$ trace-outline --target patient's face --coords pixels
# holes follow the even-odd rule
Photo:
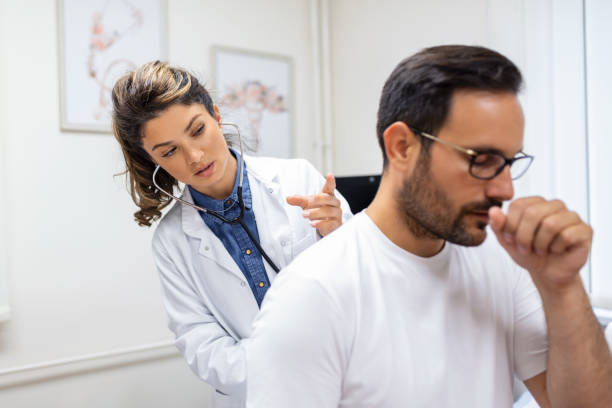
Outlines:
[[[412,232],[419,237],[440,238],[462,245],[479,245],[486,237],[485,227],[488,223],[488,208],[495,205],[500,206],[503,201],[510,200],[514,194],[512,182],[508,166],[492,180],[479,180],[469,174],[470,157],[464,153],[438,142],[433,142],[428,152],[421,151],[412,174],[405,179],[397,199],[405,214]],[[495,93],[479,91],[459,91],[454,94],[446,123],[436,136],[457,145],[475,150],[497,150],[507,157],[512,157],[522,150],[524,121],[522,110],[516,96],[511,93]]]

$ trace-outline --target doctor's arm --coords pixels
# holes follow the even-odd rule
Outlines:
[[[222,393],[230,395],[244,395],[245,391],[246,372],[244,348],[247,339],[238,341],[229,335],[201,300],[184,277],[180,270],[186,267],[183,260],[172,260],[160,240],[154,240],[153,247],[155,262],[160,273],[165,305],[168,316],[168,326],[175,335],[175,343],[192,370],[196,375]]]

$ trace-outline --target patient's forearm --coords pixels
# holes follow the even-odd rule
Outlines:
[[[552,407],[612,407],[612,355],[598,322],[593,312],[587,294],[580,282],[561,294],[548,295],[541,292],[547,321],[549,346],[547,374],[547,390]]]

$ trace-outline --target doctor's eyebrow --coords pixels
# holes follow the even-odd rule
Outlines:
[[[172,143],[171,141],[166,141],[168,142],[164,142],[154,145],[151,150],[153,151],[159,147],[162,147],[168,145]]]
[[[190,128],[193,124],[196,119],[200,116],[201,116],[201,113],[197,113],[199,114],[194,115],[186,127],[184,131],[186,133],[188,132]]]

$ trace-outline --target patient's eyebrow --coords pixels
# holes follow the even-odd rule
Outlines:
[[[481,145],[479,146],[473,146],[467,147],[470,149],[478,153],[490,153],[499,154],[505,157],[506,157],[504,153],[504,152],[497,148],[487,145]],[[509,157],[513,157],[518,154],[523,152],[523,147],[521,147],[516,153]]]

